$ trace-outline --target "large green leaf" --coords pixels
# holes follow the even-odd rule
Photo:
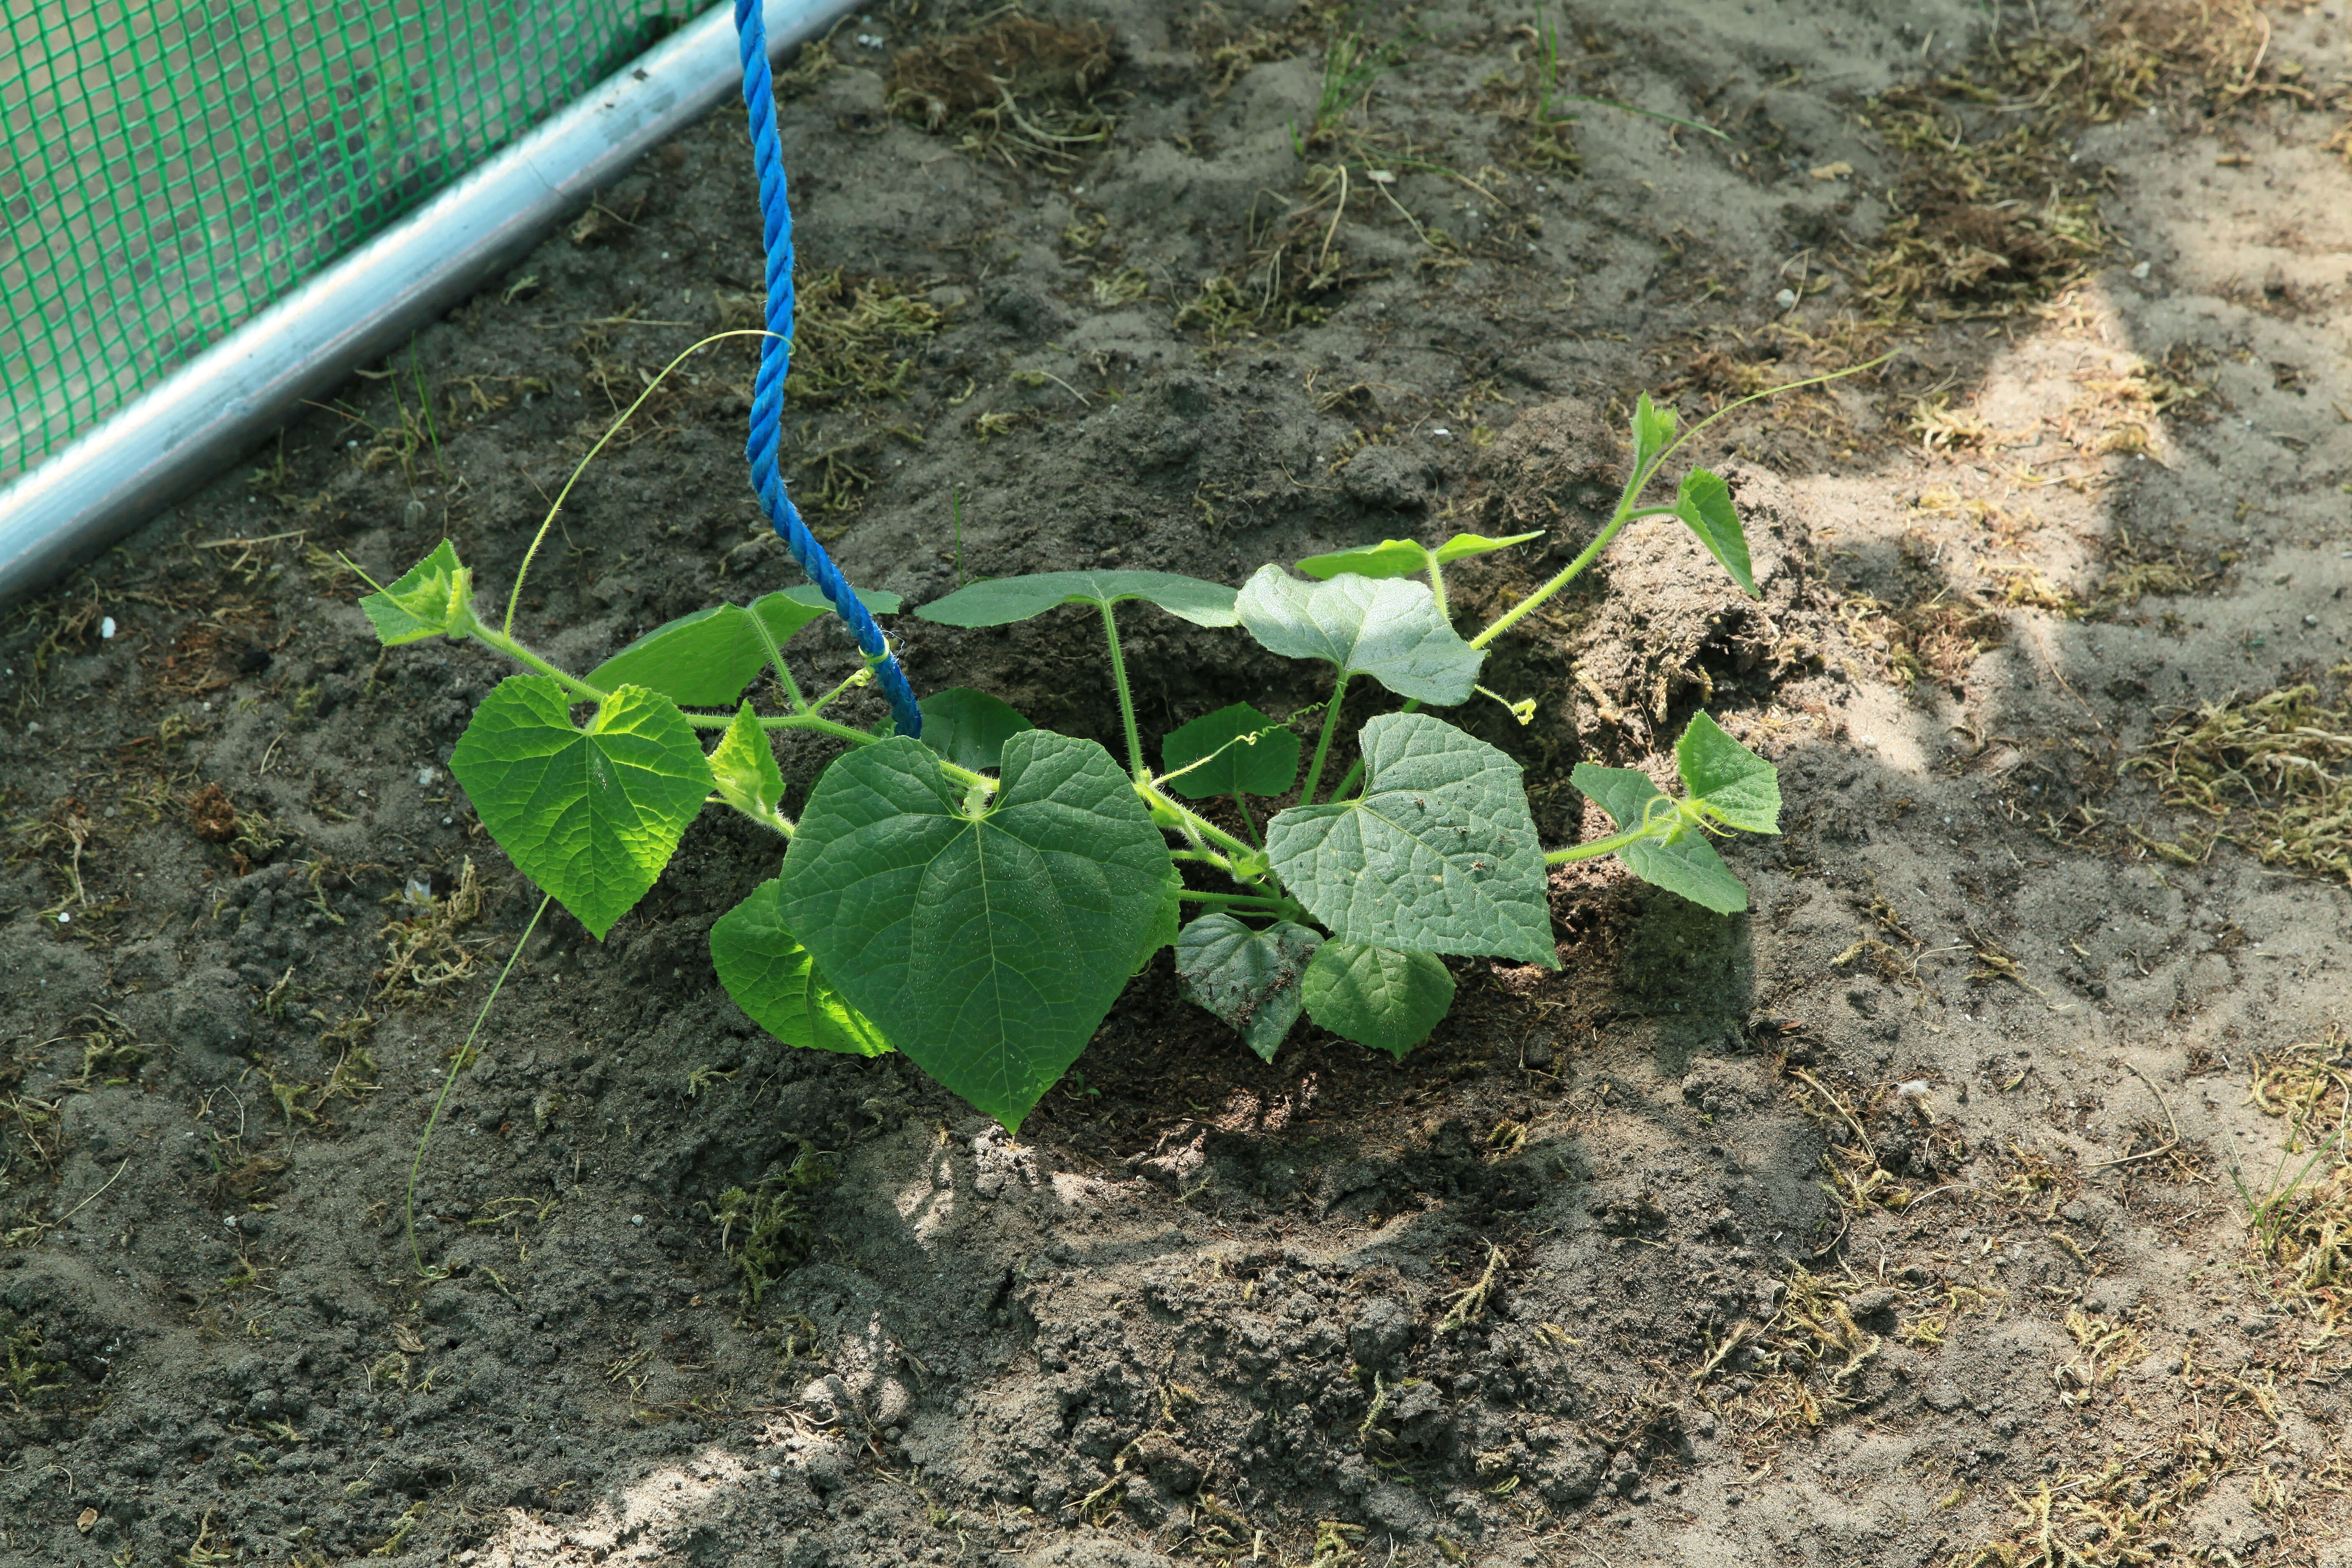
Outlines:
[[[716,790],[728,805],[745,814],[772,824],[784,793],[784,784],[765,730],[759,723],[751,703],[745,700],[709,756],[709,763]]]
[[[1205,758],[1212,759],[1167,783],[1168,789],[1194,800],[1242,794],[1273,797],[1289,791],[1297,778],[1301,747],[1298,736],[1247,703],[1233,705],[1188,722],[1161,740],[1163,765],[1171,773]]]
[[[1364,792],[1355,799],[1290,808],[1271,819],[1266,849],[1282,884],[1339,939],[1408,951],[1496,955],[1557,968],[1547,897],[1547,878],[1517,763],[1498,750],[1427,714],[1385,714],[1368,721],[1360,737],[1369,769]]]
[[[1402,1058],[1446,1015],[1455,993],[1454,982],[1442,962],[1432,954],[1335,940],[1323,944],[1307,968],[1301,986],[1305,1008],[1317,1025],[1351,1041]]]
[[[1744,532],[1725,480],[1706,469],[1694,469],[1685,476],[1675,503],[1675,512],[1747,595],[1759,596]]]
[[[1580,763],[1571,772],[1571,784],[1603,806],[1622,832],[1633,831],[1649,821],[1657,831],[1622,846],[1615,853],[1641,879],[1720,913],[1736,913],[1748,907],[1746,889],[1707,841],[1705,832],[1686,817],[1644,773]]]
[[[1499,538],[1465,533],[1453,536],[1433,550],[1410,540],[1385,540],[1375,546],[1308,557],[1295,563],[1298,572],[1322,581],[1348,573],[1377,579],[1409,576],[1424,572],[1432,559],[1444,563],[1503,549],[1540,538],[1540,531]]]
[[[1260,931],[1227,913],[1213,912],[1196,919],[1178,935],[1176,964],[1184,994],[1192,1001],[1232,1026],[1262,1059],[1270,1061],[1304,1005],[1299,984],[1309,959],[1325,940],[1318,932],[1289,921],[1279,921]]]
[[[1729,826],[1760,834],[1777,835],[1781,798],[1775,767],[1725,732],[1702,710],[1694,714],[1675,748],[1678,770],[1688,794],[1706,814]]]
[[[1048,573],[973,583],[915,611],[919,617],[940,624],[961,626],[999,626],[1026,620],[1063,604],[1079,604],[1101,606],[1134,598],[1145,599],[1180,617],[1203,626],[1219,627],[1235,625],[1233,588],[1188,576],[1151,571],[1077,571]]]
[[[1439,611],[1426,584],[1399,579],[1377,580],[1351,574],[1320,583],[1300,581],[1271,563],[1251,576],[1235,603],[1242,625],[1265,647],[1286,657],[1325,660],[1349,673],[1370,675],[1397,694],[1440,705],[1458,705],[1471,696],[1484,655],[1459,637]]]
[[[461,564],[451,542],[446,537],[432,552],[383,592],[365,595],[359,603],[385,647],[398,646],[448,633],[453,624],[469,616],[470,574]]]
[[[719,979],[739,1007],[758,1025],[786,1045],[865,1057],[879,1056],[892,1049],[886,1038],[832,988],[783,921],[782,879],[771,879],[713,924],[709,935],[710,952]]]
[[[563,904],[598,939],[650,889],[713,785],[711,772],[690,725],[670,700],[641,688],[624,687],[606,697],[584,731],[571,724],[567,690],[548,677],[509,676],[483,700],[451,756],[450,770],[468,793],[483,822],[520,870]]]
[[[732,703],[767,661],[766,645],[751,617],[757,616],[779,647],[809,624],[834,613],[814,585],[805,584],[763,595],[746,607],[730,604],[716,605],[672,620],[636,639],[589,673],[589,683],[605,689],[634,682],[686,705],[718,706]],[[859,599],[875,614],[891,614],[901,608],[900,596],[886,591],[858,592]]]
[[[1003,743],[1013,734],[1034,728],[1029,721],[1003,700],[972,689],[952,687],[922,698],[919,705],[923,720],[921,741],[950,763],[973,770],[992,770],[1000,766]]]
[[[838,991],[925,1072],[1011,1129],[1078,1056],[1165,921],[1172,864],[1127,774],[1097,743],[1032,729],[1003,743],[1002,784],[992,797],[968,796],[919,741],[897,737],[845,753],[819,778],[784,862],[784,919]]]

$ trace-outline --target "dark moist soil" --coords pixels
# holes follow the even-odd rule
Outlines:
[[[34,1564],[1147,1563],[2340,1563],[2344,1355],[2331,1229],[2352,1183],[2321,1134],[2341,1112],[2352,903],[2325,831],[2247,809],[2341,770],[2352,467],[2345,23],[2332,10],[1853,8],[1799,0],[1557,16],[1564,125],[1542,123],[1533,12],[1116,5],[1052,25],[953,6],[858,16],[779,79],[805,305],[786,437],[792,483],[856,582],[925,601],[973,576],[1108,563],[1214,577],[1387,536],[1538,529],[1542,541],[1455,574],[1462,620],[1498,610],[1581,547],[1611,502],[1630,395],[1651,388],[1694,417],[1748,390],[1904,350],[1873,374],[1740,412],[1689,450],[1729,473],[1749,521],[1762,600],[1742,599],[1671,519],[1631,528],[1605,563],[1497,648],[1486,679],[1534,721],[1481,700],[1459,719],[1523,761],[1547,843],[1601,826],[1566,779],[1580,758],[1669,773],[1669,741],[1699,706],[1782,766],[1786,836],[1727,845],[1754,910],[1719,919],[1598,865],[1554,879],[1559,972],[1463,961],[1454,1016],[1402,1063],[1300,1026],[1270,1066],[1184,1000],[1162,955],[1013,1141],[906,1067],[782,1048],[715,984],[707,929],[777,865],[774,841],[715,814],[604,943],[558,910],[530,941],[421,1163],[412,1254],[403,1187],[453,1053],[536,903],[446,773],[496,659],[433,643],[380,653],[354,599],[447,536],[500,598],[558,494],[517,630],[577,669],[677,614],[793,583],[740,466],[752,353],[738,339],[688,360],[567,491],[587,447],[698,337],[753,321],[761,264],[740,115],[725,110],[652,155],[528,260],[205,492],[6,621],[0,784],[0,1561]],[[896,622],[917,689],[977,686],[1071,733],[1116,733],[1091,621],[1073,611],[992,632]],[[1322,694],[1301,668],[1137,605],[1124,623],[1150,730],[1244,699],[1282,714]],[[2164,734],[2180,715],[2301,683],[2309,772]],[[825,625],[793,648],[820,685],[855,667]],[[827,753],[800,742],[781,752],[798,801]],[[1381,73],[1321,90],[1349,37]],[[2221,816],[2186,809],[2204,757]],[[1593,98],[1724,127],[1722,141]]]

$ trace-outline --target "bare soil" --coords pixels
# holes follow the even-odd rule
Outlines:
[[[1548,122],[1534,13],[1113,4],[1056,30],[950,5],[859,16],[781,79],[807,311],[788,426],[793,483],[855,581],[926,600],[969,578],[1108,561],[1215,577],[1389,535],[1541,528],[1541,544],[1460,572],[1461,618],[1500,608],[1590,538],[1624,456],[1612,432],[1643,388],[1697,416],[1754,389],[1898,353],[1869,374],[1741,410],[1701,438],[1748,514],[1763,599],[1741,599],[1671,520],[1643,524],[1488,667],[1532,724],[1487,703],[1464,720],[1523,759],[1548,843],[1592,830],[1573,762],[1654,767],[1699,706],[1782,766],[1788,833],[1727,847],[1754,909],[1723,920],[1599,868],[1555,880],[1560,973],[1457,963],[1462,1005],[1402,1064],[1302,1027],[1269,1067],[1149,970],[1015,1142],[903,1065],[787,1051],[746,1021],[713,978],[708,925],[775,868],[775,845],[714,816],[604,943],[558,914],[532,939],[421,1163],[413,1255],[403,1186],[452,1054],[536,903],[446,773],[492,658],[434,644],[379,655],[338,552],[382,577],[448,536],[500,595],[581,456],[675,354],[752,316],[761,266],[740,116],[726,110],[658,152],[523,264],[219,483],[5,623],[0,785],[0,1561],[34,1563],[2345,1563],[2347,1170],[2352,582],[2352,56],[2340,7],[1698,5],[1568,13]],[[523,591],[520,633],[580,668],[677,613],[793,582],[740,470],[751,353],[739,339],[688,360],[571,489]],[[1072,733],[1114,731],[1090,625],[1075,613],[995,632],[899,625],[917,689],[976,685]],[[1138,609],[1129,625],[1147,723],[1164,729],[1240,698],[1284,712],[1321,694],[1243,641]],[[824,626],[795,649],[836,679],[854,655]],[[801,791],[826,756],[813,744],[782,757]]]

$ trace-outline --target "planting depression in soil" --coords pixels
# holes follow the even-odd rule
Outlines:
[[[2352,15],[2343,4],[1362,5],[1234,3],[1037,8],[922,4],[852,14],[604,188],[522,260],[111,552],[0,616],[0,1564],[1224,1566],[2352,1565]]]

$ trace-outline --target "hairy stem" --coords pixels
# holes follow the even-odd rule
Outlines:
[[[1428,561],[1428,577],[1435,605],[1441,618],[1451,626],[1449,605],[1444,581],[1442,565],[1433,554]]]
[[[1301,805],[1314,804],[1322,772],[1336,729],[1342,703],[1352,672],[1342,668],[1339,675],[1299,798]]]
[[[774,669],[794,711],[805,714],[813,711],[789,669],[771,629],[755,608],[747,608],[746,615],[755,628],[771,666]]]
[[[1140,783],[1148,776],[1142,755],[1139,729],[1112,605],[1107,601],[1101,607],[1113,680],[1120,707],[1131,776]]]
[[[1231,852],[1255,855],[1252,846],[1212,823],[1158,789],[1148,781],[1138,781],[1136,788],[1148,805],[1160,807],[1178,816],[1190,836],[1204,838]]]
[[[582,700],[601,703],[608,698],[609,694],[562,670],[509,635],[477,623],[469,630],[476,639],[535,671],[557,681]],[[719,720],[722,728],[727,721]]]
[[[1237,792],[1231,798],[1238,814],[1243,820],[1248,838],[1254,847],[1263,848],[1263,840],[1246,803],[1246,796]]]
[[[1238,915],[1276,918],[1303,921],[1307,916],[1304,908],[1289,898],[1267,895],[1227,894],[1184,889],[1178,894],[1181,900],[1202,903],[1214,909],[1228,910]]]

